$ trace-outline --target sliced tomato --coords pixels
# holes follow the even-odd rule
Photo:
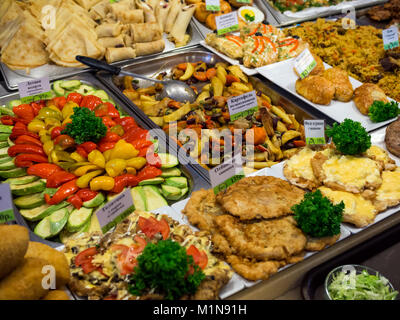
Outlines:
[[[152,238],[158,231],[158,225],[157,220],[152,217],[151,217],[148,219],[147,219],[143,217],[139,217],[138,224],[140,229],[148,238]],[[154,221],[155,219],[155,223]]]
[[[166,240],[168,237],[170,232],[170,228],[169,225],[166,220],[162,219],[158,222],[158,224],[160,229],[160,233],[161,233],[164,240]]]
[[[121,252],[118,256],[118,268],[121,275],[125,275],[133,273],[134,268],[138,263],[136,259],[139,254],[143,251],[147,243],[142,237],[137,236],[136,235],[134,239],[136,243],[129,247],[125,245],[120,244],[116,244],[112,246],[112,250],[117,250]]]
[[[197,249],[194,245],[191,245],[187,250],[187,254],[192,256],[195,263],[197,265],[202,269],[205,269],[208,263],[208,259],[207,255],[205,251],[201,251]]]
[[[75,265],[79,267],[80,266],[85,274],[89,273],[98,269],[98,267],[93,265],[92,262],[93,256],[97,254],[97,249],[96,247],[92,247],[83,251],[76,256],[75,261]]]
[[[88,260],[88,261],[81,264],[80,266],[83,270],[83,271],[85,274],[90,273],[98,269],[98,267],[94,266],[91,261]]]

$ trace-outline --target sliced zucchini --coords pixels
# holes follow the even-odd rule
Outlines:
[[[92,214],[90,222],[89,230],[86,231],[90,232],[100,232],[101,230],[101,229],[96,213]]]
[[[2,163],[0,163],[0,171],[13,169],[17,167],[15,165],[13,159],[10,160],[10,161]]]
[[[61,232],[68,220],[69,214],[69,212],[67,208],[63,208],[54,212],[48,217],[50,222],[50,231],[52,236],[54,236]]]
[[[16,106],[18,106],[22,104],[21,100],[17,99],[13,100],[12,100],[8,102],[6,106],[10,109],[11,109]]]
[[[0,106],[0,114],[5,115],[13,116],[15,115],[11,108],[3,107],[5,106]]]
[[[83,202],[83,206],[87,208],[94,208],[99,206],[104,202],[105,198],[105,197],[100,191],[93,199]]]
[[[161,185],[162,192],[166,199],[171,200],[178,200],[181,196],[182,192],[181,189],[176,187],[164,184]]]
[[[75,232],[77,231],[90,220],[93,210],[93,208],[89,208],[81,207],[80,209],[76,209],[72,211],[72,212],[69,216],[67,224],[67,230],[70,232]]]
[[[10,178],[4,181],[4,182],[9,184],[12,185],[21,185],[30,183],[35,181],[39,179],[39,177],[31,175],[26,175],[28,176],[24,176],[15,178]],[[10,159],[12,159],[11,157]]]
[[[182,188],[181,191],[181,197],[182,197],[188,192],[189,188]]]
[[[62,80],[58,80],[53,83],[53,89],[56,95],[59,96],[64,96],[65,92],[65,89],[61,87],[62,82],[63,82]]]
[[[79,80],[65,80],[60,83],[60,87],[67,90],[73,90],[81,86],[81,81]]]
[[[10,178],[21,177],[25,175],[26,175],[26,169],[24,168],[16,168],[12,169],[4,171],[0,171],[0,177],[5,179]]]
[[[5,148],[1,148],[0,151],[0,158],[9,157],[8,154],[8,148],[10,147],[3,147]]]
[[[10,139],[10,138],[9,136],[7,140],[8,146],[12,146],[16,144]]]
[[[94,88],[90,86],[85,84],[81,84],[79,88],[74,91],[80,94],[85,95],[86,95],[90,92],[95,91],[95,89]]]
[[[162,169],[162,172],[161,177],[170,177],[181,176],[182,173],[180,169],[176,168],[164,168],[166,169]]]
[[[166,153],[158,153],[159,158],[160,156],[161,164],[162,162],[161,168],[171,168],[177,166],[179,163],[178,158],[173,155]]]
[[[19,196],[32,194],[37,193],[44,191],[46,187],[46,183],[41,180],[38,180],[27,184],[19,185],[10,185],[10,188],[13,195]]]
[[[46,217],[38,223],[34,229],[34,233],[40,237],[44,239],[50,238],[52,235],[50,227],[50,222],[49,217]]]
[[[11,134],[12,132],[13,126],[5,125],[1,124],[0,127],[0,133],[6,133]]]
[[[165,183],[167,185],[175,187],[180,188],[180,189],[187,188],[188,184],[187,178],[185,177],[168,177],[170,178],[166,178]]]
[[[108,94],[103,90],[97,90],[91,94],[100,98],[100,99],[104,101],[104,100],[108,100],[109,98]]]
[[[147,203],[145,194],[142,187],[138,186],[140,187],[135,187],[131,189],[131,193],[134,205],[136,210],[147,211]]]
[[[153,185],[160,184],[164,182],[164,179],[161,177],[157,177],[155,178],[149,179],[140,181],[139,184],[139,186],[146,185]]]
[[[165,199],[160,193],[157,187],[156,187],[152,185],[142,186],[146,198],[147,206],[147,210],[150,211],[157,209],[161,207],[169,205],[168,204],[168,203]],[[180,189],[177,190],[179,190],[179,194],[181,193]]]
[[[36,194],[32,194],[19,197],[13,200],[15,204],[18,208],[23,209],[30,209],[35,208],[44,204],[45,202],[44,198],[43,193],[34,193]]]
[[[8,141],[10,134],[6,133],[0,133],[0,141]]]
[[[4,142],[0,142],[0,148],[4,148],[9,146],[9,145],[8,141],[2,141]]]
[[[20,212],[22,216],[26,219],[30,221],[37,221],[42,219],[46,217],[55,211],[65,207],[69,205],[69,203],[65,201],[55,205],[49,205],[46,203],[38,207],[31,209],[21,209]]]

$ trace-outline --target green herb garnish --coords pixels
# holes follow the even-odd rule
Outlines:
[[[62,134],[66,134],[74,138],[75,142],[79,144],[89,141],[97,143],[100,139],[106,135],[107,128],[100,117],[95,117],[95,112],[85,107],[74,107],[73,110],[75,114],[71,115],[72,122],[67,124],[65,129],[62,132]]]
[[[135,267],[135,271],[131,278],[129,288],[129,292],[135,295],[139,295],[143,294],[145,290],[154,289],[158,292],[165,294],[165,299],[178,299],[187,294],[194,294],[205,276],[202,270],[195,264],[191,255],[187,255],[186,248],[169,239],[163,240],[156,243],[149,243],[145,248],[142,254],[137,258],[139,267]]]
[[[328,286],[328,290],[332,300],[394,300],[399,292],[396,291],[392,291],[388,284],[388,280],[382,276],[369,274],[365,269],[358,275],[354,269],[347,274],[343,271],[340,272],[333,276],[333,280]]]
[[[294,217],[302,231],[312,237],[323,237],[336,235],[340,233],[340,225],[342,221],[342,216],[344,208],[345,207],[343,201],[335,206],[327,197],[323,197],[321,191],[318,190],[314,192],[305,194],[304,199],[299,204],[295,205],[291,208],[294,213]]]
[[[397,117],[400,113],[400,109],[397,102],[393,101],[386,103],[382,101],[374,101],[372,105],[370,106],[368,115],[370,118],[372,122],[380,122]]]
[[[244,16],[247,21],[254,21],[255,20],[255,16],[252,16],[247,13],[246,12]]]
[[[371,137],[360,123],[350,119],[346,119],[340,124],[334,123],[333,127],[326,129],[326,135],[332,138],[337,150],[339,150],[342,154],[347,155],[351,155],[360,154],[364,152],[371,147]]]

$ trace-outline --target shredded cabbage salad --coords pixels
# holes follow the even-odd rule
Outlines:
[[[328,285],[328,290],[332,300],[394,300],[399,292],[393,290],[388,285],[389,281],[384,277],[377,274],[375,275],[371,275],[365,270],[358,274],[352,269],[349,273],[342,271],[333,276],[332,282]]]

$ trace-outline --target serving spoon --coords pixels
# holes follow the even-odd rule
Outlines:
[[[162,84],[163,86],[163,90],[161,94],[161,98],[168,97],[176,101],[181,102],[194,102],[196,98],[196,94],[190,86],[184,82],[176,80],[161,80],[150,78],[134,73],[125,71],[120,67],[113,66],[106,63],[102,61],[88,57],[77,55],[76,60],[84,64],[93,68],[106,71],[111,73],[115,75],[122,75],[131,76],[140,79]]]

